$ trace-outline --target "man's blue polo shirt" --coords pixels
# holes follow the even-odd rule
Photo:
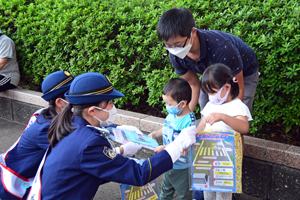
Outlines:
[[[169,52],[169,57],[171,62],[174,67],[175,71],[178,75],[183,75],[190,70],[195,73],[202,74],[206,68],[213,64],[218,63],[223,63],[231,69],[234,76],[241,72],[243,69],[243,76],[246,77],[251,75],[258,70],[257,56],[254,50],[251,48],[239,38],[231,34],[219,31],[211,30],[201,30],[197,29],[197,34],[199,39],[200,45],[200,56],[196,62],[192,60],[187,56],[183,59],[177,57],[170,53]]]

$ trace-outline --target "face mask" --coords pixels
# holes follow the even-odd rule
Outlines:
[[[230,91],[230,90],[226,92],[227,93],[225,95],[222,99],[220,95],[221,95],[222,90],[225,85],[218,91],[219,92],[215,95],[209,95],[209,100],[212,104],[216,105],[220,105],[224,103],[227,99],[228,95]]]
[[[190,43],[183,47],[177,47],[171,48],[163,47],[167,50],[172,54],[180,58],[180,59],[184,59],[190,50],[192,46],[193,42],[193,38],[191,36]]]
[[[68,104],[70,103],[62,98],[60,98],[64,103]]]
[[[114,123],[116,117],[117,111],[116,107],[113,105],[112,109],[108,110],[103,109],[95,106],[92,106],[98,109],[109,113],[109,116],[107,120],[105,121],[103,121],[94,116],[100,123],[101,128],[102,127],[105,127],[110,125]]]
[[[177,109],[178,105],[180,105],[182,101],[178,103],[177,106],[173,107],[170,107],[166,105],[167,112],[170,114],[175,114],[180,115],[182,109],[178,110],[180,109]]]

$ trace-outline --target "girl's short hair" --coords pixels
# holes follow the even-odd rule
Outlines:
[[[187,106],[191,100],[192,91],[190,86],[188,82],[185,79],[181,78],[172,78],[167,82],[162,91],[162,94],[165,95],[170,95],[173,99],[179,103],[180,101],[185,100],[187,101]]]
[[[225,65],[221,63],[217,63],[210,66],[205,70],[200,79],[201,84],[201,88],[205,93],[210,94],[214,93],[222,87],[227,83],[231,85],[231,88],[230,93],[233,99],[237,97],[239,93],[239,87],[237,83],[233,82],[233,78],[231,70]]]

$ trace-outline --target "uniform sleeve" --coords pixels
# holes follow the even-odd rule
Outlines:
[[[37,142],[38,147],[39,147],[44,150],[47,150],[49,146],[49,142],[47,138],[48,131],[50,124],[49,122],[46,122],[45,125],[40,131],[38,135],[38,144]]]
[[[214,62],[224,64],[230,68],[234,77],[236,75],[239,73],[243,70],[243,63],[240,54],[238,50],[235,46],[231,41],[226,41],[219,50],[220,51],[216,52],[217,60]]]
[[[172,161],[169,155],[165,150],[153,156],[147,160],[141,165],[135,162],[135,161],[114,153],[111,148],[105,146],[101,146],[89,146],[83,150],[81,157],[81,161],[80,165],[83,172],[90,174],[106,181],[110,181],[127,184],[141,186],[147,183],[173,167]]]
[[[183,75],[188,72],[188,69],[183,66],[179,61],[180,59],[172,54],[170,52],[169,54],[169,58],[172,64],[177,75],[181,75],[179,76]]]
[[[9,39],[5,39],[5,41],[4,39],[0,46],[0,58],[13,58],[13,49],[14,45],[13,41]]]

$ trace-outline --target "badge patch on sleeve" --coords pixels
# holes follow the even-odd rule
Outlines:
[[[112,159],[115,158],[117,154],[116,154],[114,150],[105,146],[103,150],[104,156],[105,154],[108,158]]]

